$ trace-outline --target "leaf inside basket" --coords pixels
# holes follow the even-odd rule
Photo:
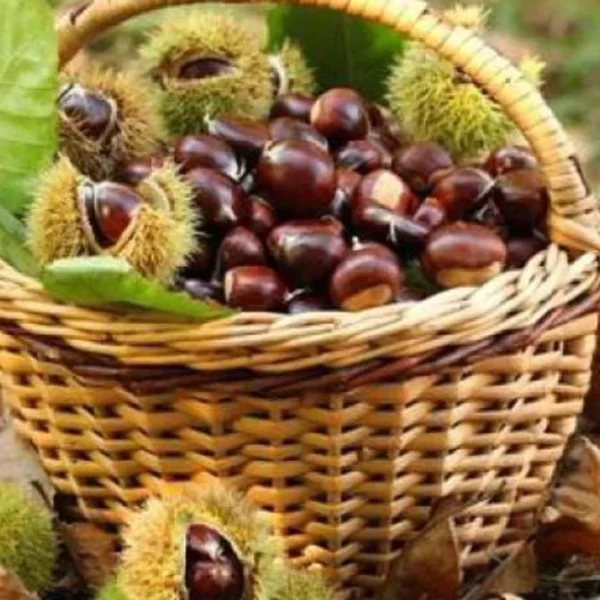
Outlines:
[[[190,298],[183,293],[170,291],[161,285],[146,279],[134,270],[126,260],[105,256],[81,257],[58,260],[43,269],[41,279],[46,290],[56,299],[72,304],[97,307],[102,306],[129,305],[202,320],[215,319],[233,314],[232,310],[213,302],[201,302]]]
[[[56,149],[56,103],[58,52],[52,12],[47,0],[3,0],[0,4],[0,203],[14,214],[21,215],[29,203],[36,176],[51,161]]]

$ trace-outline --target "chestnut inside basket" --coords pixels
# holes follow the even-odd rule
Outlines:
[[[179,322],[160,314],[84,309],[55,303],[35,281],[0,266],[0,357],[3,396],[9,405],[18,431],[34,445],[57,490],[69,500],[73,517],[104,524],[120,524],[129,509],[168,483],[200,481],[212,475],[246,490],[254,503],[271,512],[291,556],[298,564],[321,563],[330,575],[363,598],[373,597],[394,557],[427,520],[431,505],[440,497],[458,495],[477,499],[460,521],[459,536],[465,566],[482,566],[516,548],[533,522],[568,436],[573,432],[588,386],[597,325],[599,217],[596,203],[585,184],[571,143],[539,93],[512,65],[471,31],[451,24],[420,0],[328,0],[306,2],[345,11],[409,34],[462,69],[509,113],[531,144],[543,168],[551,196],[549,231],[553,244],[519,271],[505,272],[479,288],[452,289],[417,303],[403,303],[357,313],[324,312],[295,315],[247,313],[205,324]],[[60,52],[63,65],[98,34],[128,18],[155,8],[188,3],[192,0],[94,0],[60,22]]]

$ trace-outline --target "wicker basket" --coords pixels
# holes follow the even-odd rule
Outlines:
[[[504,273],[482,287],[450,290],[418,303],[405,303],[357,313],[326,312],[295,316],[251,313],[205,324],[184,323],[156,314],[83,309],[54,303],[35,282],[2,265],[0,269],[0,361],[3,389],[19,432],[33,443],[57,490],[71,499],[72,516],[106,524],[118,524],[129,508],[168,482],[199,481],[211,474],[248,490],[251,500],[272,512],[291,556],[301,564],[318,561],[349,590],[356,587],[362,597],[372,597],[390,562],[427,519],[430,505],[441,496],[464,495],[479,498],[461,521],[460,538],[465,565],[483,565],[515,548],[539,506],[568,436],[574,429],[588,385],[597,324],[599,215],[566,135],[540,95],[509,62],[470,31],[450,24],[420,0],[325,0],[319,3],[407,32],[460,67],[500,103],[529,140],[544,168],[552,199],[549,229],[554,245],[532,259],[523,270]],[[97,0],[60,23],[61,61],[65,65],[87,40],[127,18],[161,6],[189,3],[193,0]]]

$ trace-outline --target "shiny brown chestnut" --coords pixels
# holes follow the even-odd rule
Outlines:
[[[177,72],[178,79],[201,79],[225,75],[235,70],[237,66],[225,56],[195,56],[181,64]]]
[[[523,169],[530,170],[534,170],[538,168],[538,162],[531,150],[525,146],[515,145],[509,145],[498,148],[491,153],[485,164],[486,169],[494,178],[508,172]]]
[[[412,215],[418,205],[418,199],[414,194],[406,183],[398,176],[390,170],[380,169],[368,174],[361,179],[354,192],[354,196],[357,202],[372,202],[380,206],[402,215]]]
[[[117,243],[134,218],[135,214],[141,205],[145,203],[143,197],[134,190],[122,184],[107,181],[98,183],[86,182],[79,190],[78,197],[80,212],[91,243],[101,248],[109,248]]]
[[[508,254],[507,263],[507,268],[521,268],[534,256],[548,246],[548,242],[541,238],[534,236],[528,237],[520,237],[507,240],[507,250]]]
[[[225,232],[237,225],[246,225],[251,221],[252,204],[245,192],[230,179],[218,171],[203,167],[198,167],[188,172],[185,176],[193,191],[193,204],[201,216],[203,222],[207,228],[213,227],[221,232]]]
[[[548,208],[549,198],[543,175],[540,171],[523,169],[507,172],[499,177],[496,184],[495,201],[505,220],[511,232],[525,234],[530,232],[543,222]]]
[[[507,248],[502,238],[490,229],[479,224],[458,221],[440,226],[429,237],[421,257],[421,263],[425,272],[430,279],[442,287],[447,288],[480,285],[502,272],[507,260]]]
[[[345,225],[350,225],[351,221],[351,201],[355,191],[361,179],[361,175],[355,171],[344,169],[338,169],[336,177],[337,181],[336,189],[331,206],[331,214]]]
[[[185,173],[197,167],[213,168],[234,180],[239,180],[243,170],[233,149],[222,140],[214,136],[206,134],[190,134],[181,137],[175,143],[173,151],[173,157],[176,164],[180,166],[182,172]]]
[[[228,305],[233,308],[237,308],[247,311],[279,311],[283,308],[287,294],[287,289],[283,281],[273,269],[265,266],[239,266],[225,273],[224,282],[225,298]]]
[[[223,290],[221,286],[214,282],[209,282],[202,279],[189,279],[184,279],[183,286],[184,291],[192,298],[203,301],[210,300],[217,302],[223,302]]]
[[[365,138],[369,131],[370,125],[368,112],[365,102],[357,92],[348,88],[333,88],[319,96],[312,107],[310,118],[311,125],[334,145],[338,146],[353,140]]]
[[[308,123],[310,120],[310,113],[315,101],[314,98],[298,93],[286,93],[278,96],[275,100],[271,109],[270,116],[270,120],[282,117],[290,117]]]
[[[313,143],[325,151],[328,150],[328,141],[310,125],[302,121],[289,117],[281,117],[271,121],[269,125],[269,129],[271,140],[275,142],[287,140],[299,140]]]
[[[327,300],[322,296],[306,290],[297,290],[289,295],[286,301],[286,306],[288,314],[300,314],[310,312],[316,312],[326,310],[329,306]]]
[[[121,164],[117,166],[115,174],[115,181],[134,187],[138,185],[145,179],[151,175],[154,171],[161,168],[165,163],[165,157],[161,155],[151,155],[134,159],[126,163]]]
[[[336,185],[336,173],[332,157],[313,143],[297,140],[287,140],[268,144],[258,162],[257,180],[261,190],[265,192],[268,200],[279,214],[299,218],[317,217],[327,212],[333,199]]]
[[[420,204],[414,213],[413,216],[414,221],[431,231],[438,227],[447,220],[447,213],[445,209],[437,199],[432,197],[428,197]]]
[[[264,239],[275,226],[277,221],[274,211],[270,204],[258,196],[251,196],[252,206],[252,213],[249,227],[259,238]]]
[[[238,266],[251,265],[265,265],[267,261],[265,248],[261,240],[250,230],[239,225],[227,233],[220,245],[217,255],[218,268],[224,273]]]
[[[75,83],[71,83],[63,86],[60,92],[58,100],[58,108],[61,115],[76,124],[77,128],[84,136],[94,140],[104,140],[117,131],[117,106],[114,100]]]
[[[430,142],[420,142],[401,148],[393,155],[392,170],[406,182],[415,193],[423,195],[430,192],[432,184],[432,178],[441,172],[446,172],[455,166],[449,153],[436,143]]]
[[[188,529],[186,537],[185,566],[184,579],[188,600],[240,600],[244,597],[246,576],[244,565],[231,543],[215,529],[205,524],[193,524]]]
[[[268,248],[275,261],[278,270],[290,284],[298,288],[317,287],[328,279],[334,269],[346,255],[348,251],[348,247],[342,235],[342,225],[331,218],[323,220],[306,220],[290,221],[273,229],[268,238],[267,243]]]
[[[381,169],[390,169],[392,157],[390,152],[381,144],[374,140],[363,139],[365,140],[354,140],[349,142],[335,154],[336,167],[351,170],[364,174]]]
[[[469,167],[463,167],[452,170],[436,182],[431,193],[444,207],[450,220],[455,220],[463,218],[487,200],[494,186],[494,181],[488,173],[480,169]]]
[[[208,133],[220,139],[229,145],[239,157],[249,164],[254,163],[258,158],[269,140],[269,133],[267,125],[264,123],[243,118],[221,117],[209,121],[207,127]]]
[[[331,297],[336,307],[349,311],[358,311],[392,303],[402,289],[404,282],[404,274],[397,258],[389,250],[387,255],[380,249],[366,247],[354,250],[338,265],[331,278],[329,290]]]

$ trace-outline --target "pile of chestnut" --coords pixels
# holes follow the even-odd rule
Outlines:
[[[196,299],[210,298],[246,311],[279,311],[293,313],[331,309],[356,311],[420,297],[406,285],[405,264],[418,259],[427,278],[439,288],[482,284],[506,268],[518,268],[548,243],[543,234],[548,201],[546,187],[533,154],[523,146],[507,146],[494,151],[485,163],[458,166],[444,149],[431,142],[404,145],[384,109],[370,104],[352,89],[336,88],[314,99],[290,93],[276,99],[268,123],[226,118],[210,120],[207,134],[185,135],[171,148],[172,156],[193,189],[195,205],[203,219],[198,231],[199,249],[180,276],[180,286]],[[135,184],[161,157],[156,157],[123,166],[120,181]]]

